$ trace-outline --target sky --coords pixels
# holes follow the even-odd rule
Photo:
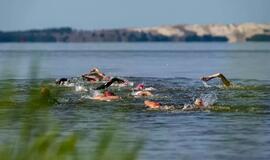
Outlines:
[[[198,24],[221,23],[221,24],[254,22],[255,23],[270,23],[270,0],[0,0],[0,30],[4,31],[15,30],[38,29],[57,27],[66,27],[66,26],[78,29],[103,29],[114,28],[160,26],[161,25],[184,24]]]

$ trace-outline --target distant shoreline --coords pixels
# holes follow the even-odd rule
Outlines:
[[[0,43],[11,42],[67,42],[65,43],[72,42],[228,42],[232,43],[241,42],[270,42],[270,24],[262,24],[247,23],[243,24],[230,24],[224,25],[220,24],[198,25],[179,25],[142,28],[111,29],[99,30],[79,30],[73,29],[69,27],[55,28],[45,29],[40,29],[21,31],[8,31],[6,32],[0,31]]]

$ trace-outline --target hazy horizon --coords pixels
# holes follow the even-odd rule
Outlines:
[[[204,0],[203,3],[196,0],[171,0],[170,2],[149,0],[145,1],[140,0],[136,1],[126,0],[117,0],[112,2],[103,0],[79,0],[75,1],[55,0],[24,0],[26,1],[15,0],[11,1],[7,0],[1,0],[0,5],[0,15],[1,21],[0,26],[0,30],[5,31],[39,29],[65,27],[70,27],[75,29],[86,30],[105,29],[137,27],[146,27],[167,25],[188,24],[223,24],[258,23],[270,23],[269,11],[270,11],[270,0],[261,0],[253,1],[239,0],[235,1],[231,0]]]

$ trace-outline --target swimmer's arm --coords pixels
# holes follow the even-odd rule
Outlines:
[[[115,78],[117,77],[113,78],[108,82],[103,84],[96,88],[96,90],[104,89],[109,87],[115,82],[120,83],[124,83],[125,81],[119,78]]]
[[[88,74],[82,74],[81,76],[82,78],[86,78],[91,75]]]
[[[106,76],[104,74],[97,72],[91,72],[89,73],[83,74],[82,77],[84,78],[88,78],[86,77],[92,76],[96,77],[100,80],[101,80]]]
[[[103,96],[97,96],[91,99],[103,101],[108,101],[121,99],[121,97],[117,96],[109,96],[107,97]]]
[[[222,74],[219,74],[219,77],[222,81],[224,85],[228,87],[229,86],[231,85],[230,81]]]
[[[208,81],[215,78],[220,78],[223,84],[228,87],[229,85],[230,87],[231,83],[222,73],[217,73],[209,76],[203,77],[202,76],[201,80],[206,81]]]
[[[91,73],[88,75],[95,76],[99,79],[101,80],[106,76],[102,74],[97,72],[93,72],[95,73]]]
[[[86,80],[91,82],[98,81],[98,79],[96,77],[88,75],[82,75],[83,80]]]

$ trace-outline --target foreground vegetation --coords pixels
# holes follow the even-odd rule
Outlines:
[[[43,84],[39,84],[29,81],[29,89],[20,93],[16,89],[16,83],[13,79],[8,81],[0,81],[0,130],[4,129],[19,128],[15,138],[7,135],[7,138],[1,138],[0,145],[0,154],[1,160],[52,160],[91,159],[95,160],[110,159],[115,159],[132,160],[138,158],[138,154],[143,145],[143,141],[139,140],[134,144],[116,145],[118,140],[115,138],[115,134],[121,129],[114,123],[110,124],[108,128],[104,128],[96,137],[97,141],[89,143],[89,151],[81,151],[78,147],[79,142],[83,141],[84,137],[78,133],[72,132],[67,135],[63,135],[61,130],[59,129],[57,121],[53,120],[50,114],[50,110],[57,105],[57,97],[61,96],[62,92],[61,90]],[[31,75],[31,79],[35,79],[37,72],[32,70]],[[24,97],[18,99],[19,94]],[[95,146],[94,148],[90,146]]]

